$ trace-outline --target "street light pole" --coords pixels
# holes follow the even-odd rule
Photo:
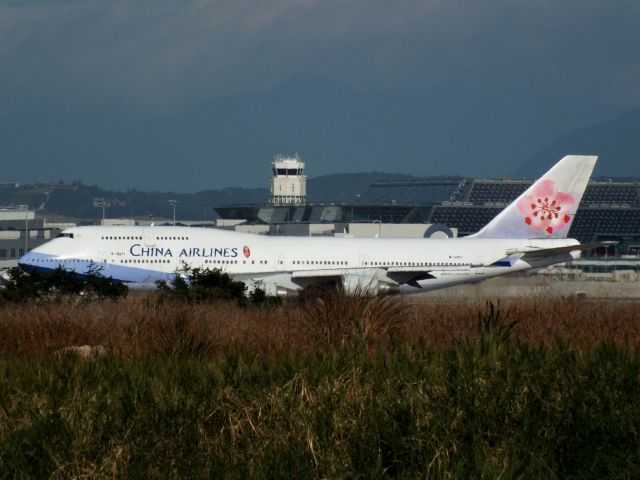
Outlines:
[[[101,199],[94,199],[93,204],[94,207],[98,208],[102,208],[102,225],[104,225],[106,217],[106,208],[111,207],[110,203],[103,198],[99,198]]]
[[[28,209],[28,205],[23,205],[23,206],[25,213],[25,254],[28,253],[29,238],[28,221],[28,214],[29,210]]]
[[[179,203],[178,201],[174,199],[169,199],[171,200],[168,200],[169,205],[171,205],[173,209],[173,226],[177,225],[176,224],[176,204]]]

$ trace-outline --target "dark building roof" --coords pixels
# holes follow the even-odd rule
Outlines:
[[[371,184],[361,197],[362,203],[377,204],[407,204],[411,205],[437,203],[454,200],[465,187],[467,180],[462,178],[454,180],[442,180],[411,182],[383,182]]]
[[[477,232],[502,210],[504,206],[517,198],[533,182],[529,180],[476,180],[460,178],[434,181],[374,183],[362,196],[358,204],[313,204],[301,206],[236,206],[215,208],[221,218],[245,219],[250,223],[331,223],[346,222],[423,223],[443,224],[458,229],[461,236]],[[586,190],[568,236],[585,243],[600,240],[617,240],[621,242],[623,252],[630,246],[640,246],[640,182],[590,182]]]

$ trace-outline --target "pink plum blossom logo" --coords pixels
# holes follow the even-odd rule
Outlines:
[[[570,214],[575,204],[574,196],[569,193],[556,191],[555,183],[551,180],[543,180],[538,183],[530,194],[524,196],[517,204],[518,208],[524,215],[524,222],[535,232],[545,232],[551,235],[555,230],[560,230],[569,224],[571,220]]]

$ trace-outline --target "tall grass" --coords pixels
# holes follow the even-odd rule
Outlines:
[[[349,297],[340,294],[328,301],[315,301],[264,308],[244,308],[233,304],[211,305],[206,303],[158,302],[154,295],[132,295],[117,302],[89,302],[67,301],[0,305],[0,355],[45,356],[69,345],[102,345],[114,354],[127,357],[145,354],[166,354],[169,343],[178,348],[177,342],[189,340],[207,344],[205,357],[212,358],[229,349],[241,348],[255,355],[272,355],[313,350],[327,344],[338,347],[342,342],[352,346],[354,338],[363,338],[366,344],[385,348],[393,344],[442,349],[454,347],[461,338],[478,336],[479,315],[490,315],[490,309],[485,300],[437,299],[428,303],[416,303],[404,297]],[[510,335],[523,343],[553,345],[560,337],[571,347],[590,348],[603,342],[635,346],[640,345],[640,303],[591,302],[573,298],[550,298],[535,297],[530,299],[507,299],[495,304],[500,316],[517,325]]]
[[[287,477],[626,478],[640,477],[640,390],[639,309],[633,304],[597,304],[565,299],[508,301],[495,305],[473,302],[414,304],[394,297],[387,299],[338,297],[313,303],[265,309],[158,303],[150,296],[133,296],[121,302],[25,305],[0,308],[0,477],[30,477],[194,477],[237,478]],[[67,345],[103,345],[108,353],[91,360],[54,353]]]
[[[359,287],[349,294],[343,289],[339,289],[331,295],[313,299],[305,303],[301,312],[311,333],[319,340],[333,347],[368,348],[375,345],[389,342],[392,338],[402,320],[408,312],[408,307],[401,297],[383,297],[370,294],[367,289]]]

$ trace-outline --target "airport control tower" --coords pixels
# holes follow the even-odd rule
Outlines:
[[[305,165],[297,154],[293,156],[285,155],[277,155],[272,165],[273,174],[270,189],[269,204],[278,205],[300,205],[306,203],[306,176],[303,174]]]

